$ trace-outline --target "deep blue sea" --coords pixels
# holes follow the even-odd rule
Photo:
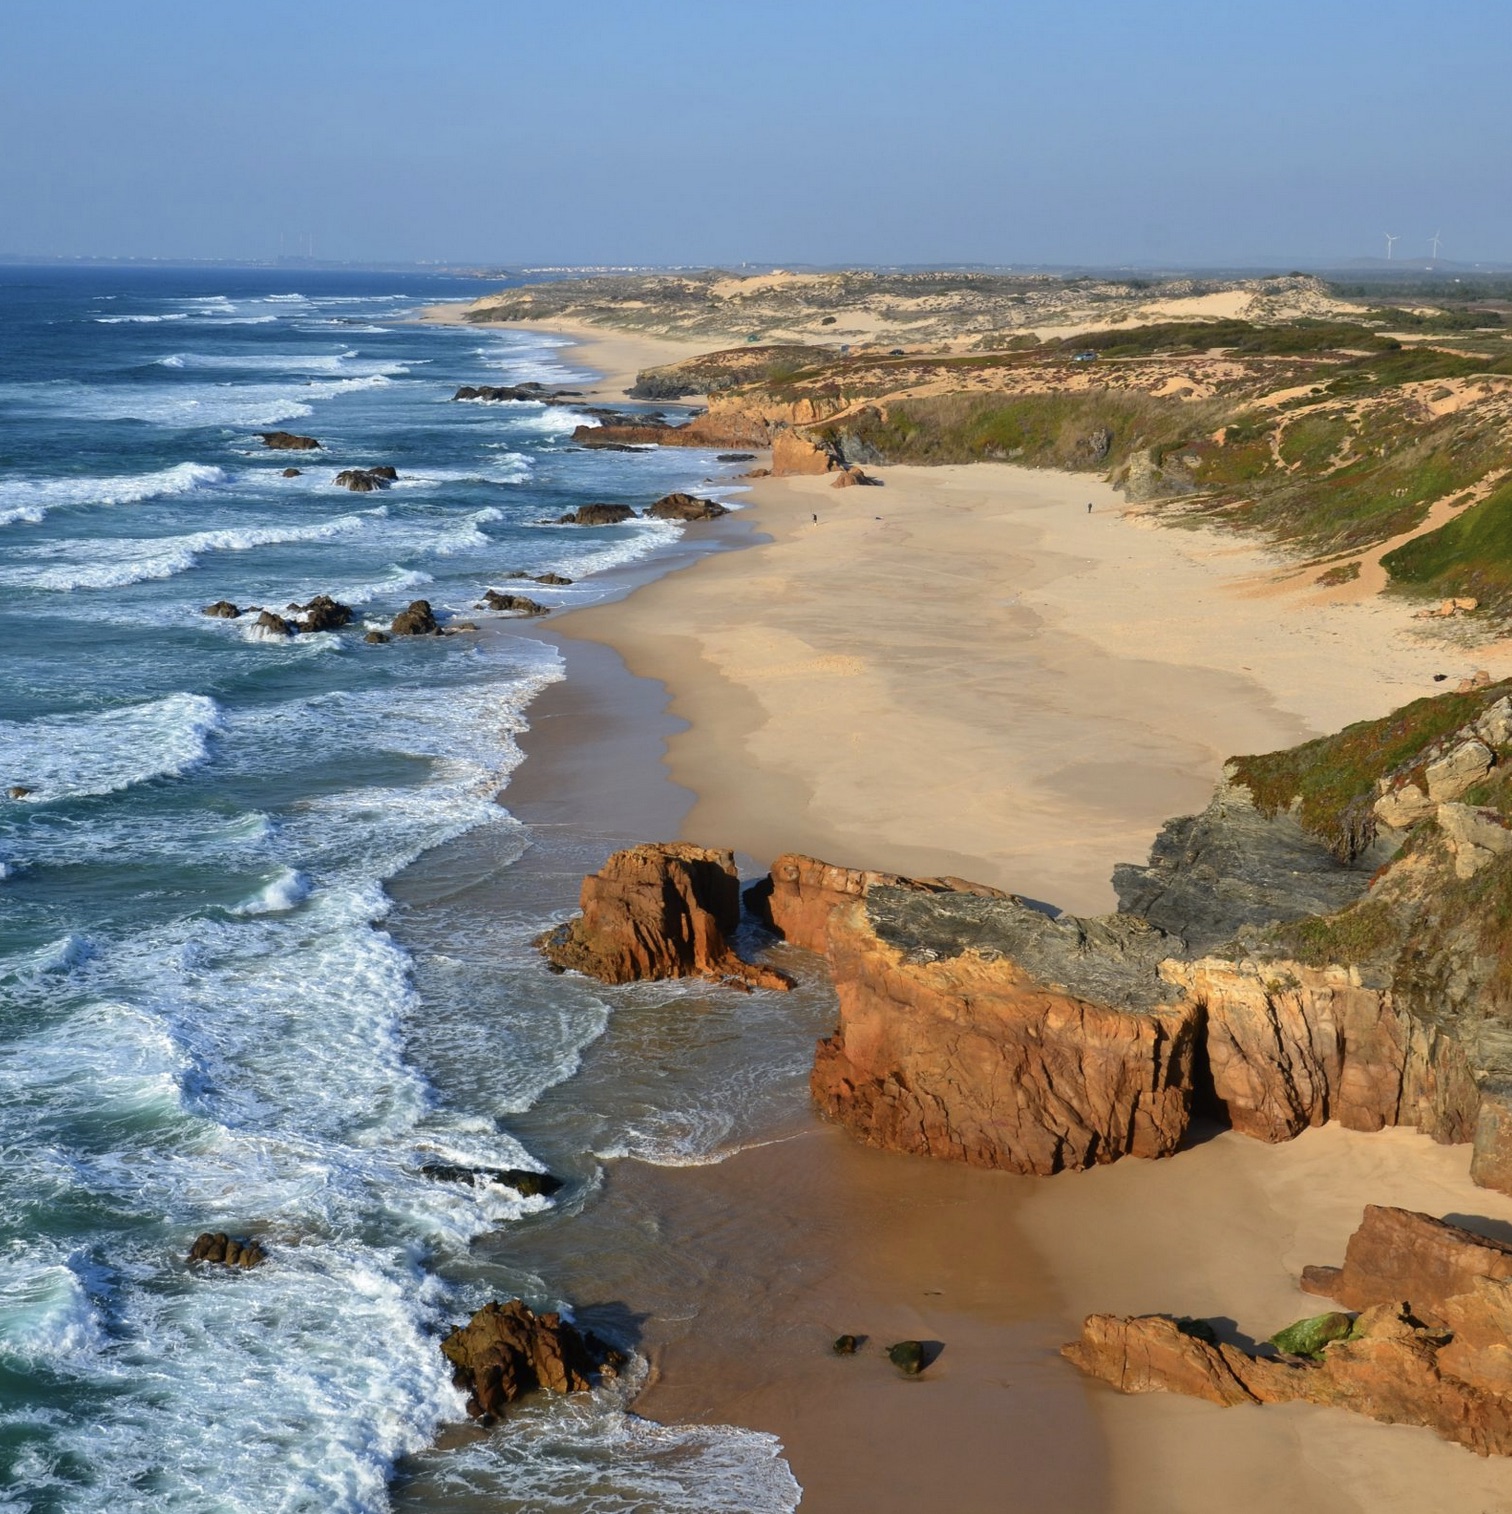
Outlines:
[[[308,272],[0,270],[0,1507],[42,1511],[383,1511],[405,1468],[463,1408],[436,1345],[439,1332],[509,1283],[468,1259],[475,1241],[552,1207],[548,1200],[425,1180],[424,1162],[542,1166],[513,1123],[580,1068],[620,1001],[538,971],[527,942],[543,921],[519,916],[469,956],[474,923],[417,917],[407,943],[385,880],[459,837],[503,867],[534,843],[499,802],[534,695],[562,675],[559,654],[516,621],[508,633],[363,644],[361,628],[282,640],[200,612],[216,599],[272,607],[331,593],[376,628],[415,597],[485,625],[477,596],[512,571],[564,573],[571,588],[525,588],[551,606],[593,602],[597,575],[675,544],[682,528],[653,522],[593,530],[540,524],[589,499],[649,500],[736,471],[688,450],[630,455],[573,448],[571,410],[452,402],[458,384],[578,379],[552,337],[417,323],[421,305],[482,292],[458,279]],[[429,1479],[481,1510],[789,1510],[798,1492],[771,1438],[733,1429],[661,1430],[626,1414],[624,1387],[547,1410],[427,1462]],[[800,1089],[803,1059],[740,1088],[740,1036],[767,1011],[746,1005],[741,1030],[709,1017],[678,1050],[679,1075],[620,1100],[603,1068],[571,1104],[578,1183],[560,1202],[590,1203],[598,1160],[707,1160],[783,1077]],[[186,1268],[183,1252],[202,1230],[260,1236],[271,1261],[253,1273]],[[401,475],[382,493],[352,494],[331,484],[338,468],[384,463]],[[254,432],[278,427],[315,435],[321,453],[269,452]],[[532,1302],[554,1304],[550,1278],[532,1279]]]

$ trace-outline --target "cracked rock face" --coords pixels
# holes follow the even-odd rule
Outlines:
[[[1042,1175],[1112,1161],[1123,1155],[1161,1156],[1173,1151],[1187,1127],[1199,1018],[1193,1007],[1164,1002],[1156,965],[1169,944],[1159,931],[1140,921],[1050,919],[1016,900],[882,886],[838,909],[829,921],[829,954],[840,1004],[840,1028],[818,1046],[810,1087],[821,1110],[873,1145]]]
[[[1262,816],[1241,788],[1224,785],[1201,814],[1168,821],[1155,840],[1147,865],[1122,864],[1114,869],[1113,881],[1121,912],[1141,916],[1182,940],[1189,951],[1198,955],[1231,941],[1242,928],[1335,912],[1356,901],[1366,891],[1372,871],[1384,858],[1372,849],[1352,864],[1341,864],[1318,838],[1309,835],[1292,815]]]

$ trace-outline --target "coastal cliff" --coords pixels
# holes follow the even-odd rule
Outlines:
[[[1093,919],[1054,913],[999,890],[953,878],[911,879],[787,854],[745,895],[749,910],[786,941],[825,956],[838,999],[838,1027],[817,1046],[810,1087],[819,1110],[874,1146],[1039,1175],[1177,1150],[1197,1112],[1261,1141],[1280,1142],[1330,1120],[1364,1132],[1406,1125],[1445,1143],[1473,1143],[1472,1176],[1478,1184],[1512,1193],[1512,691],[1489,684],[1416,703],[1294,749],[1233,760],[1208,809],[1164,826],[1145,865],[1117,869],[1118,912]],[[739,914],[730,854],[671,844],[622,851],[584,884],[583,915],[543,940],[553,962],[614,981],[695,973],[754,986],[784,986],[782,974],[739,960],[727,944]]]

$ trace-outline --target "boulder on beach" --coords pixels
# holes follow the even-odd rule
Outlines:
[[[483,605],[490,609],[527,616],[537,616],[549,613],[548,608],[525,596],[506,593],[490,588],[484,595]]]
[[[395,617],[390,628],[392,634],[398,636],[412,636],[438,634],[440,629],[435,619],[429,601],[422,599],[413,602]]]
[[[533,581],[544,586],[568,586],[574,582],[571,578],[552,572],[534,576]]]
[[[881,486],[882,480],[865,473],[861,468],[852,466],[843,469],[836,475],[831,484],[831,488],[843,488],[855,486]]]
[[[468,1417],[488,1423],[498,1419],[512,1403],[538,1390],[563,1395],[591,1390],[595,1378],[621,1363],[624,1358],[553,1312],[537,1314],[520,1299],[501,1304],[492,1301],[474,1314],[466,1325],[455,1327],[440,1345],[445,1358],[454,1365],[454,1384],[466,1392]]]
[[[728,508],[717,502],[682,492],[675,492],[657,500],[643,512],[646,517],[660,520],[693,521],[714,519],[729,513]]]
[[[247,1270],[260,1265],[267,1259],[264,1249],[255,1241],[230,1237],[226,1233],[205,1233],[199,1234],[186,1255],[186,1263],[205,1262]]]
[[[276,450],[319,450],[322,444],[314,438],[280,430],[257,433],[266,447]]]
[[[832,1346],[833,1353],[837,1355],[855,1355],[860,1347],[860,1338],[853,1334],[842,1334],[835,1339]]]
[[[218,618],[237,618],[242,611],[233,603],[226,600],[219,600],[212,604],[204,607],[201,613],[206,616]]]
[[[887,1356],[894,1366],[906,1375],[916,1376],[923,1371],[925,1364],[925,1348],[921,1341],[911,1339],[899,1342],[887,1348]]]

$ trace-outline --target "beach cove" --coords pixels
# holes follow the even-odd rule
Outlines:
[[[758,480],[732,530],[770,538],[645,585],[624,601],[557,621],[553,633],[609,644],[635,673],[661,682],[686,729],[668,736],[667,770],[691,796],[682,837],[737,848],[764,866],[778,850],[804,850],[844,864],[973,877],[1078,910],[1108,907],[1111,863],[1139,859],[1165,817],[1202,806],[1227,754],[1283,746],[1433,691],[1433,674],[1506,673],[1506,648],[1464,650],[1422,637],[1405,606],[1293,603],[1274,588],[1283,566],[1237,538],[1154,528],[1101,485],[1079,478],[992,467],[883,470],[884,488],[831,493],[824,478]],[[1512,1220],[1512,1205],[1469,1184],[1466,1151],[1397,1131],[1362,1137],[1330,1126],[1276,1149],[1225,1133],[1174,1158],[1046,1179],[1013,1178],[861,1151],[813,1119],[808,1127],[705,1168],[613,1166],[599,1217],[607,1248],[626,1215],[654,1216],[710,1282],[645,1322],[654,1378],[636,1407],[654,1418],[742,1423],[778,1433],[810,1507],[1003,1507],[1148,1511],[1295,1506],[1330,1511],[1501,1506],[1509,1497],[1505,1470],[1434,1441],[1426,1432],[1379,1427],[1320,1410],[1224,1411],[1164,1397],[1125,1400],[1073,1381],[1053,1351],[1089,1309],[1204,1308],[1271,1328],[1310,1310],[1292,1280],[1304,1262],[1336,1258],[1364,1200]],[[822,1355],[827,1332],[867,1329],[942,1339],[932,1406],[918,1384],[878,1381]],[[1093,1410],[1107,1457],[1089,1455],[1083,1402]],[[1026,1482],[1026,1457],[1060,1476]],[[795,1363],[799,1341],[818,1354],[809,1368]],[[765,1272],[750,1259],[778,1253],[784,1263]],[[757,1296],[760,1319],[739,1318]]]

